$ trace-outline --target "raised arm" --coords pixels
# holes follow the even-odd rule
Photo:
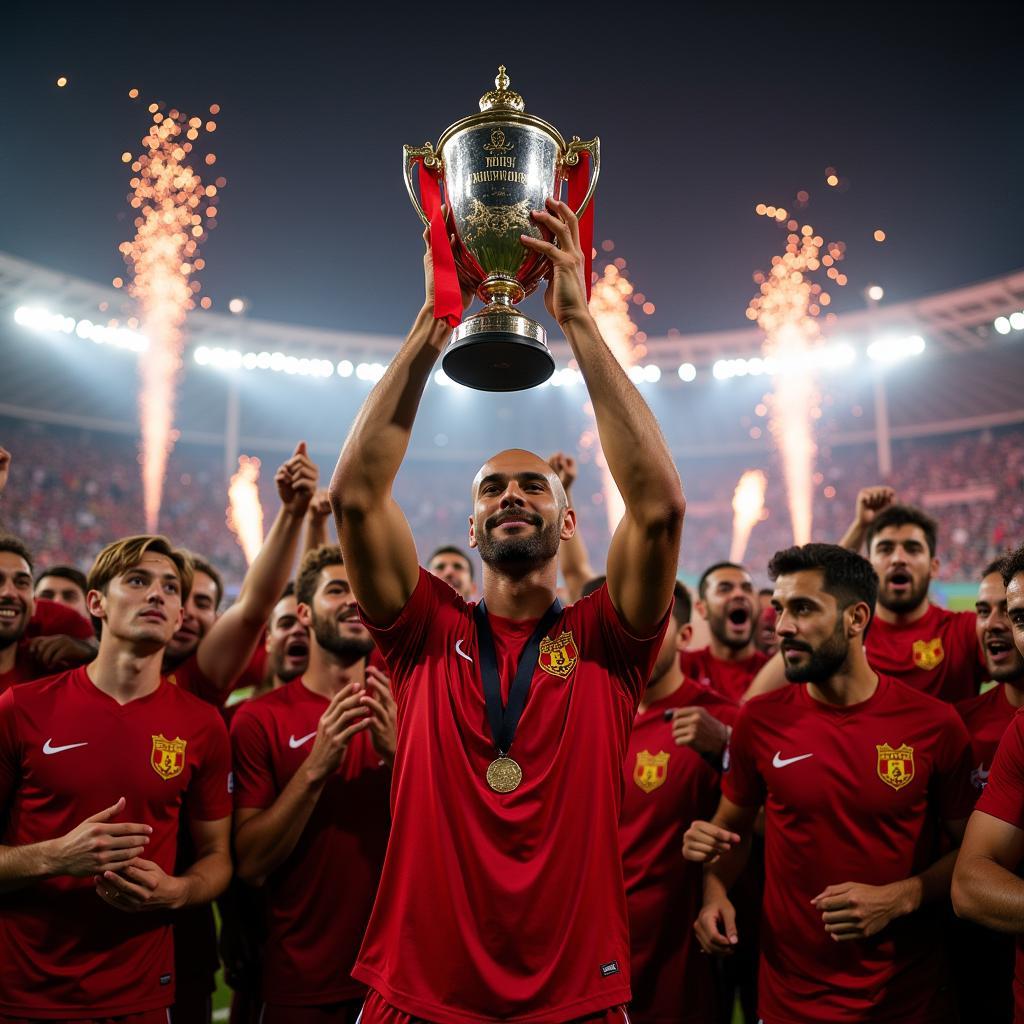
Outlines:
[[[581,531],[577,528],[570,539],[562,542],[559,551],[560,567],[567,591],[570,603],[579,600],[586,583],[597,575],[589,560],[589,555]],[[575,508],[571,490],[577,475],[576,460],[561,451],[549,456],[548,463],[557,474],[565,492],[569,507]]]
[[[424,256],[426,299],[406,340],[360,409],[341,451],[329,491],[348,574],[360,607],[373,623],[384,627],[394,622],[412,594],[418,580],[418,558],[410,526],[392,494],[394,481],[407,450],[413,426],[426,383],[450,333],[447,324],[433,317],[433,269],[429,246]],[[469,294],[463,293],[463,303],[468,306]]]
[[[317,490],[307,512],[305,536],[303,548],[303,556],[309,552],[330,543],[328,532],[328,522],[332,517],[329,494],[326,489],[322,488]]]
[[[656,418],[602,338],[587,305],[577,218],[565,203],[551,199],[546,210],[533,213],[536,221],[553,232],[557,245],[522,234],[523,244],[550,257],[554,269],[545,298],[546,305],[564,332],[586,382],[604,455],[627,509],[611,541],[607,561],[607,583],[612,601],[627,626],[638,635],[649,634],[663,617],[669,604],[676,575],[685,504],[679,476]]]
[[[855,518],[837,544],[842,547],[856,552],[860,552],[866,538],[868,527],[878,513],[895,501],[895,492],[891,487],[880,485],[861,489],[858,493]]]
[[[219,689],[228,688],[238,679],[249,660],[272,610],[290,577],[307,510],[316,488],[317,470],[307,454],[305,442],[300,442],[292,456],[278,469],[275,480],[282,505],[262,547],[248,570],[237,601],[218,619],[201,642],[197,651],[198,669]]]

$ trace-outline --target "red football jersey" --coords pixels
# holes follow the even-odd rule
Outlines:
[[[229,793],[230,753],[226,729],[215,710],[166,683],[147,696],[122,705],[93,685],[83,667],[9,690],[0,697],[0,818],[6,818],[1,843],[15,847],[60,837],[122,796],[128,801],[119,820],[144,823],[154,828],[144,856],[173,874],[181,805],[186,801],[194,820],[221,820],[232,812]],[[120,912],[97,897],[92,877],[58,876],[2,896],[0,920],[0,1013],[46,1019],[86,1016],[107,1017],[166,1007],[174,998],[170,914]]]
[[[91,622],[70,608],[57,602],[37,598],[33,615],[28,623],[24,634],[18,642],[15,664],[11,670],[0,674],[0,693],[12,686],[52,674],[52,670],[39,665],[28,649],[30,642],[37,637],[57,635],[64,635],[79,639],[95,639],[95,634]]]
[[[975,696],[986,673],[984,658],[976,636],[976,615],[970,611],[953,612],[931,604],[924,616],[915,622],[905,625],[892,625],[875,616],[865,639],[865,648],[870,664],[875,671],[893,677],[919,691],[949,702],[954,702]]]
[[[369,626],[390,667],[399,716],[399,737],[392,789],[392,831],[378,894],[354,974],[399,1010],[441,1024],[478,1024],[497,1021],[562,1022],[629,1001],[629,938],[618,833],[623,784],[622,767],[636,707],[655,660],[669,616],[652,638],[639,640],[627,633],[604,587],[564,610],[543,640],[528,699],[510,753],[524,771],[521,786],[506,795],[491,791],[484,776],[496,753],[487,717],[472,608],[447,584],[421,569],[418,587],[394,624],[385,630]],[[490,616],[504,700],[521,652],[536,624]]]
[[[263,996],[268,1003],[294,1006],[326,1004],[361,998],[366,987],[350,977],[371,911],[388,840],[390,771],[373,747],[368,730],[355,734],[337,773],[328,780],[293,852],[268,878],[264,890],[267,911],[266,954],[263,964]],[[329,701],[308,689],[299,677],[279,689],[243,703],[234,717],[231,728],[235,778],[235,808],[270,808],[311,751],[320,718]]]
[[[630,928],[632,993],[629,1016],[637,1024],[653,1024],[660,1021],[712,1024],[717,1019],[711,958],[701,955],[692,926],[702,903],[702,867],[682,859],[683,834],[693,819],[709,819],[718,802],[719,774],[704,757],[687,747],[675,745],[665,711],[703,705],[712,715],[731,726],[738,712],[738,705],[693,680],[686,679],[678,690],[636,715],[624,765],[626,781],[619,831]]]
[[[1006,684],[1001,684],[993,687],[983,694],[954,704],[964,723],[970,737],[973,755],[972,783],[979,792],[985,788],[993,760],[1003,734],[1017,712],[1017,708],[1013,707],[1006,698]]]
[[[851,882],[880,886],[917,875],[934,861],[940,821],[966,819],[975,798],[970,785],[971,752],[967,732],[953,708],[882,675],[874,695],[851,707],[836,707],[814,700],[805,685],[792,685],[751,700],[740,713],[731,740],[721,791],[730,801],[745,807],[766,806],[766,880],[761,930],[760,1012],[766,1023],[865,1020],[922,1024],[948,1020],[951,1007],[940,942],[943,907],[937,904],[896,920],[871,940],[837,943],[829,936],[811,900],[830,885]]]
[[[978,800],[976,809],[1008,823],[1018,829],[1024,830],[1024,716],[1018,713],[1014,717],[1004,736],[993,761],[986,787]],[[1024,935],[1018,935],[1014,978],[1015,1024],[1024,1024]]]
[[[747,689],[759,671],[769,659],[763,652],[756,651],[747,658],[735,661],[718,658],[711,651],[710,646],[695,650],[684,650],[680,655],[680,664],[684,675],[694,679],[735,702],[741,701]]]

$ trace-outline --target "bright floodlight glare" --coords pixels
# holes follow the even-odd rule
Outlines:
[[[337,363],[336,371],[339,376],[345,378],[351,377],[354,371],[354,366],[352,362],[346,358]]]
[[[871,343],[867,349],[867,356],[873,360],[884,363],[893,363],[923,353],[926,346],[925,340],[919,334],[906,337],[893,337],[883,338]]]
[[[630,378],[635,384],[641,384],[644,380],[644,374],[643,367],[635,363],[628,368],[628,374]]]
[[[868,298],[876,302],[880,301],[884,296],[884,289],[878,285],[870,285],[867,291]]]
[[[240,314],[244,312],[246,308],[246,304],[244,300],[236,297],[231,299],[228,304],[229,311],[234,314]]]
[[[1010,333],[1012,328],[1011,327],[1010,320],[1004,316],[999,316],[993,323],[993,327],[999,334],[1006,335]]]
[[[733,374],[732,366],[730,360],[719,359],[713,364],[712,371],[713,375],[716,379],[723,380],[730,378]]]
[[[447,386],[451,384],[451,378],[445,373],[443,369],[438,369],[433,375],[435,383],[440,386]]]
[[[694,364],[687,362],[683,362],[679,367],[677,372],[680,379],[685,382],[693,382],[696,378],[697,372]]]
[[[208,365],[210,361],[210,350],[205,346],[199,346],[194,351],[194,361],[200,365]]]
[[[655,364],[646,364],[643,369],[643,376],[645,381],[649,383],[657,383],[661,377],[661,369]]]
[[[1024,330],[1024,312],[1019,312],[1019,311],[1012,314],[1009,318],[1010,327],[1014,330]]]

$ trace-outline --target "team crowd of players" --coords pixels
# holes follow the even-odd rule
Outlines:
[[[554,266],[546,300],[586,378],[604,454],[626,508],[599,576],[576,531],[573,458],[507,450],[488,459],[472,483],[469,545],[480,553],[482,577],[458,545],[436,550],[421,569],[411,530],[391,493],[426,381],[448,337],[434,316],[429,252],[425,301],[407,340],[353,423],[327,491],[301,442],[275,475],[280,510],[230,609],[215,566],[161,536],[123,537],[100,550],[87,576],[69,566],[38,566],[17,536],[0,535],[0,1024],[52,1021],[197,1024],[210,1020],[215,971],[222,961],[240,1024],[433,1024],[613,1022],[729,1024],[736,999],[748,1023],[1024,1021],[1024,952],[1015,975],[1013,936],[1024,928],[1024,718],[1024,546],[982,573],[975,612],[947,612],[928,600],[938,563],[937,524],[884,486],[864,490],[844,538],[780,550],[767,568],[773,587],[759,592],[747,566],[711,564],[692,594],[675,579],[686,505],[678,473],[654,417],[605,344],[587,310],[576,217],[554,200],[533,216],[554,241],[522,237]],[[6,484],[12,456],[0,448],[0,493],[9,509],[19,498]]]

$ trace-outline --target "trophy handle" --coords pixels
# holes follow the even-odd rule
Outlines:
[[[424,225],[429,227],[429,220],[423,209],[412,180],[412,170],[417,159],[422,157],[425,168],[440,170],[441,166],[440,158],[435,154],[432,143],[428,142],[421,147],[415,147],[407,145],[403,146],[403,173],[408,195],[413,206]]]
[[[599,136],[587,141],[581,141],[578,136],[574,136],[567,147],[562,162],[565,167],[573,167],[578,164],[581,152],[589,152],[591,156],[590,181],[587,191],[578,210],[574,211],[577,217],[581,216],[589,204],[595,191],[600,171],[600,141]]]

